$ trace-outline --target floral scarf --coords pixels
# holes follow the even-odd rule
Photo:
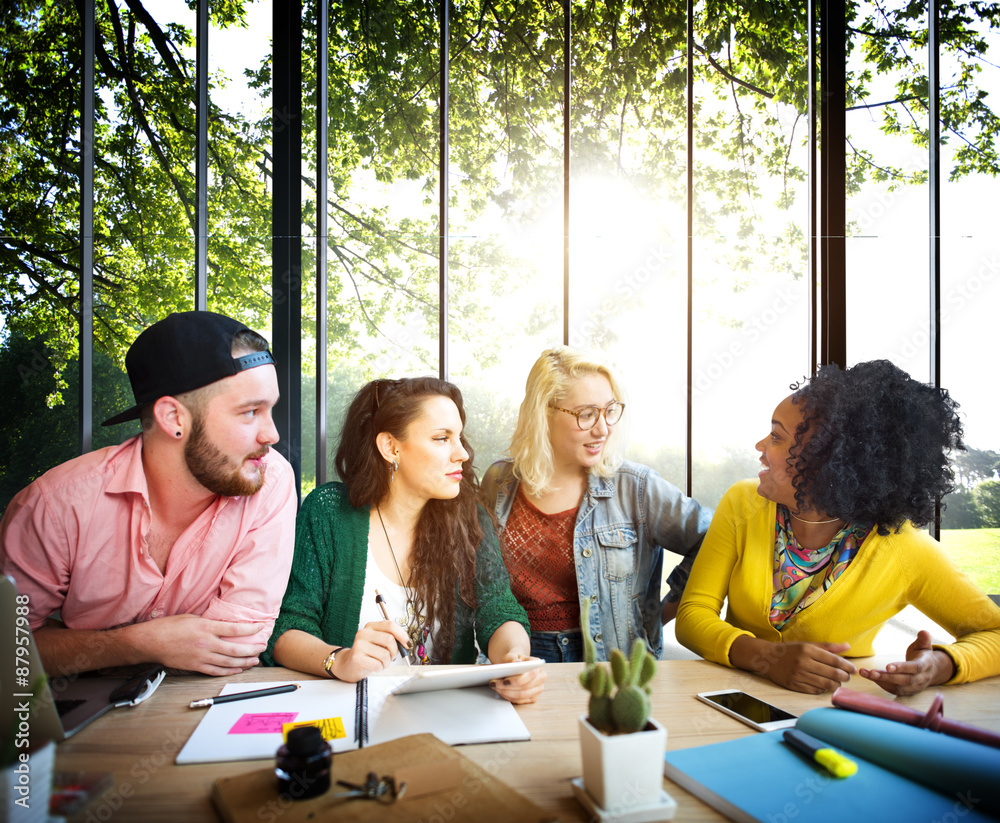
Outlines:
[[[791,525],[791,516],[786,506],[778,504],[776,517],[773,567],[773,592],[769,620],[776,629],[782,629],[789,620],[812,603],[833,584],[849,565],[872,528],[870,524],[849,523],[837,533],[826,547],[816,550],[803,549],[796,542]]]

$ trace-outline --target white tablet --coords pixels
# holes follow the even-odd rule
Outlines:
[[[489,685],[492,680],[517,675],[539,668],[544,665],[545,660],[533,659],[508,663],[471,665],[449,668],[433,666],[412,667],[412,676],[399,686],[392,690],[391,694],[401,694]],[[397,674],[398,669],[394,668],[393,674]]]

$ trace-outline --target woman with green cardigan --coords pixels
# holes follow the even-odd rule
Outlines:
[[[353,682],[408,657],[410,664],[475,662],[481,649],[493,663],[523,660],[531,656],[527,617],[511,592],[491,517],[476,503],[477,483],[472,468],[472,450],[463,436],[465,417],[460,390],[436,377],[373,381],[360,390],[349,407],[335,461],[342,483],[327,483],[309,494],[297,516],[295,553],[290,579],[263,662]],[[498,694],[514,703],[534,702],[544,688],[545,672],[539,669],[495,684]]]

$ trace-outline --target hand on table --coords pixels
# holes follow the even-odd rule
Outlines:
[[[762,656],[762,668],[758,670],[773,682],[794,691],[810,694],[818,694],[833,690],[849,680],[851,675],[856,673],[856,666],[839,655],[850,648],[849,644],[839,643],[784,642],[773,644],[772,654]]]
[[[522,674],[493,681],[491,685],[500,696],[514,704],[523,704],[535,702],[544,690],[547,674],[544,666]],[[500,660],[491,662],[517,662],[523,660],[537,659],[511,651]]]
[[[874,682],[886,691],[898,696],[913,695],[930,686],[946,682],[954,675],[954,663],[946,653],[932,648],[929,632],[921,630],[914,641],[906,650],[906,662],[890,663],[883,670],[862,668],[858,674]]]
[[[381,671],[388,667],[393,659],[400,654],[397,641],[409,648],[409,639],[405,630],[397,624],[391,621],[369,622],[356,633],[352,646],[337,653],[333,672],[338,679],[348,682],[356,682],[373,673]]]
[[[210,619],[190,614],[182,614],[158,618],[128,627],[134,645],[148,653],[143,658],[161,663],[169,669],[195,672],[216,676],[236,674],[258,665],[258,656],[267,647],[263,644],[246,642],[239,639],[255,635],[264,627],[261,623],[237,623]]]

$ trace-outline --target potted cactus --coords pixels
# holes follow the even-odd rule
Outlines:
[[[582,614],[585,666],[580,678],[583,686],[590,694],[588,715],[579,717],[584,789],[600,809],[618,814],[661,802],[663,774],[663,758],[666,747],[666,729],[651,717],[651,681],[656,669],[656,659],[647,649],[643,639],[636,639],[627,658],[618,648],[611,652],[610,665],[596,662],[596,652],[589,628],[589,602],[585,600]]]

